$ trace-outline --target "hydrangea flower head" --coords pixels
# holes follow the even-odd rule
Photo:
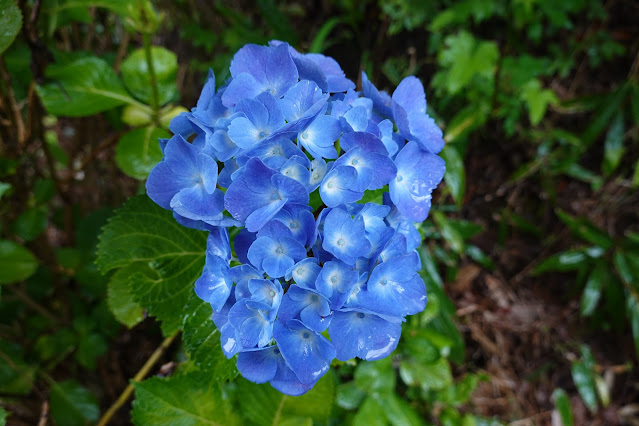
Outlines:
[[[361,93],[333,59],[319,54],[301,54],[285,43],[274,41],[267,46],[245,45],[232,59],[229,80],[216,92],[214,76],[211,71],[195,108],[175,118],[170,127],[176,136],[160,143],[165,157],[152,171],[146,185],[148,196],[163,208],[172,210],[177,221],[185,226],[209,232],[203,273],[195,284],[195,293],[213,307],[213,319],[220,332],[222,350],[227,357],[237,356],[237,368],[244,377],[256,383],[269,383],[284,394],[299,395],[308,391],[328,371],[334,358],[344,361],[356,357],[369,361],[386,357],[396,348],[406,316],[421,312],[426,304],[425,286],[419,274],[420,262],[416,250],[422,240],[414,225],[426,219],[431,206],[432,194],[444,175],[445,162],[437,155],[443,146],[442,132],[426,112],[426,100],[422,83],[414,77],[405,78],[391,95],[376,88],[363,73]],[[382,189],[384,204],[368,203],[367,192]],[[228,227],[242,228],[231,243]]]

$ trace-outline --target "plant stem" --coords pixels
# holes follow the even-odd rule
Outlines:
[[[177,329],[173,334],[165,339],[162,343],[154,352],[134,377],[112,406],[106,411],[97,424],[97,426],[103,426],[107,424],[113,416],[126,402],[134,391],[134,383],[139,382],[148,374],[150,370],[168,348],[179,333]]]

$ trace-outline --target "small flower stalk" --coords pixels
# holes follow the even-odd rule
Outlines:
[[[424,89],[417,77],[406,77],[391,95],[376,89],[363,72],[360,92],[334,59],[320,54],[301,54],[285,43],[274,41],[267,46],[246,45],[235,54],[230,67],[231,78],[218,90],[211,71],[195,108],[174,118],[169,127],[175,136],[160,142],[164,157],[151,172],[146,185],[148,196],[163,208],[170,210],[181,225],[209,232],[204,271],[195,284],[195,293],[214,308],[212,318],[221,334],[221,349],[229,359],[237,354],[237,368],[245,378],[257,383],[268,383],[284,394],[299,395],[308,391],[328,370],[334,358],[345,361],[355,357],[373,361],[388,356],[397,346],[405,317],[423,311],[427,299],[424,284],[417,271],[422,267],[416,250],[422,240],[414,224],[426,220],[431,206],[431,194],[443,177],[446,165],[438,155],[444,144],[441,130],[427,113]],[[231,242],[228,229],[241,228]]]

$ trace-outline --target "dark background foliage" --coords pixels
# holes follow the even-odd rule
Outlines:
[[[0,0],[0,112],[0,424],[93,424],[103,417],[115,424],[163,424],[238,423],[343,424],[639,424],[639,191],[639,4],[629,0],[518,0],[214,1]],[[373,363],[339,363],[311,394],[298,400],[236,378],[234,366],[223,359],[207,309],[189,290],[203,261],[196,256],[192,267],[146,259],[144,249],[156,260],[203,245],[201,233],[181,234],[166,215],[142,196],[125,203],[129,197],[144,193],[143,179],[161,155],[154,140],[166,135],[169,119],[195,104],[209,67],[223,83],[232,54],[246,43],[262,44],[272,39],[285,40],[302,52],[320,52],[334,57],[359,88],[361,70],[380,88],[392,91],[404,76],[417,75],[425,84],[429,112],[445,131],[447,172],[428,220],[420,227],[425,242],[420,249],[429,296],[427,311],[405,323],[402,342],[393,357]],[[171,248],[152,239],[160,231],[176,237]],[[133,409],[125,390],[131,378],[136,382]],[[179,273],[180,281],[162,278],[168,270]],[[132,229],[146,234],[133,238]]]

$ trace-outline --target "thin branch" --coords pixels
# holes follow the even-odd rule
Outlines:
[[[172,343],[179,333],[179,329],[170,336],[166,338],[150,357],[147,361],[134,377],[113,405],[106,411],[97,424],[97,426],[105,426],[115,414],[127,401],[135,390],[134,383],[142,381],[156,363]]]
[[[5,286],[9,291],[13,293],[29,307],[35,311],[36,311],[46,318],[54,324],[60,325],[61,323],[59,319],[45,308],[39,304],[29,297],[29,295],[24,292],[20,289],[15,286]]]

